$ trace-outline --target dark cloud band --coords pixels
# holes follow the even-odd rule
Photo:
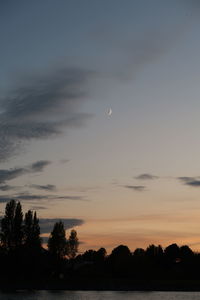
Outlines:
[[[20,176],[27,174],[38,172],[42,172],[46,166],[47,166],[52,162],[45,160],[42,160],[38,161],[25,167],[22,167],[10,169],[6,170],[7,169],[0,169],[0,185],[5,184],[6,181],[12,180]],[[5,187],[6,187],[6,185],[2,185]],[[0,189],[2,190],[1,187]]]
[[[56,186],[51,184],[43,185],[31,184],[33,185],[29,185],[30,188],[39,189],[37,190],[51,191],[55,191],[56,190]]]
[[[200,187],[200,179],[193,177],[178,177],[178,178],[183,184],[194,187]]]
[[[138,185],[124,185],[125,188],[137,191],[145,191],[146,187],[142,185],[136,186]]]
[[[86,201],[88,200],[81,196],[67,195],[59,196],[61,195],[38,195],[27,193],[20,193],[22,194],[6,195],[0,195],[0,203],[5,203],[13,199],[17,201],[41,201],[45,200],[50,201],[59,200],[63,200],[80,201]]]

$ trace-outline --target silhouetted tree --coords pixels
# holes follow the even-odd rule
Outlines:
[[[119,246],[113,249],[109,257],[109,260],[108,260],[111,271],[113,274],[121,276],[127,276],[127,270],[129,267],[131,259],[131,253],[128,247],[124,245],[119,245]]]
[[[11,201],[7,203],[5,210],[5,216],[2,218],[1,223],[1,235],[0,233],[1,242],[2,246],[6,248],[8,250],[14,249],[22,245],[23,233],[23,215],[21,205],[19,201],[17,204],[15,200],[11,200]]]
[[[146,255],[150,257],[159,257],[163,255],[163,250],[161,246],[160,245],[156,246],[152,244],[153,245],[149,245],[146,250]]]
[[[68,247],[68,253],[67,253],[70,258],[75,258],[76,255],[78,251],[78,247],[79,243],[77,236],[77,232],[73,229],[72,229],[67,243]]]
[[[178,246],[176,245],[178,244],[173,243],[175,244],[172,244],[166,247],[164,252],[166,257],[172,261],[174,261],[174,262],[178,259],[180,258],[180,250]]]
[[[116,257],[120,259],[128,257],[132,254],[131,253],[128,247],[124,245],[120,245],[118,246],[112,250],[112,252],[110,256],[111,257]]]
[[[24,245],[30,248],[32,247],[36,247],[40,248],[41,246],[40,229],[39,224],[39,220],[37,217],[36,211],[33,216],[33,213],[30,209],[25,215],[24,224]]]
[[[83,254],[82,257],[84,261],[89,262],[94,262],[96,259],[96,251],[91,249],[90,250],[86,250]]]
[[[58,258],[62,258],[66,255],[68,254],[67,240],[66,239],[64,225],[62,221],[58,222],[56,222],[49,238],[48,243],[48,248],[50,253],[54,256]]]
[[[191,250],[189,246],[185,245],[184,245],[180,247],[180,258],[184,260],[185,259],[190,259],[194,254],[192,250]]]
[[[97,250],[96,255],[97,256],[97,260],[100,262],[105,260],[106,254],[107,253],[105,248],[99,248],[101,249]]]
[[[145,250],[142,248],[136,248],[133,254],[135,255],[133,256],[144,256],[145,254]]]
[[[23,233],[23,216],[21,204],[19,201],[16,205],[14,220],[14,240],[15,247],[18,247],[22,245]]]

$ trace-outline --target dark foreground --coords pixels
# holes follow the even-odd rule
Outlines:
[[[42,248],[35,249],[25,248],[8,252],[0,251],[0,288],[2,291],[21,290],[76,290],[117,291],[200,291],[200,255],[191,251],[186,247],[184,248],[185,252],[177,252],[178,246],[174,244],[169,246],[165,252],[156,252],[156,247],[152,245],[146,251],[139,249],[132,254],[126,246],[117,246],[108,257],[102,249],[97,250],[99,251],[90,250],[72,259],[54,257],[46,250]]]
[[[78,240],[76,231],[72,230],[67,240],[63,221],[56,222],[48,240],[48,249],[43,249],[40,234],[40,227],[36,212],[29,211],[23,215],[21,204],[13,199],[6,204],[5,210],[5,214],[0,223],[1,227],[0,234],[0,290],[7,290],[33,289],[40,290],[84,290],[143,291],[200,291],[200,254],[193,252],[188,245],[180,246],[176,244],[172,244],[164,248],[160,245],[149,245],[146,249],[138,248],[132,253],[126,245],[120,245],[113,249],[111,253],[107,256],[106,249],[102,248],[96,251],[92,249],[78,255]]]

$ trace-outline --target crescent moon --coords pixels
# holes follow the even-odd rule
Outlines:
[[[110,108],[107,113],[109,117],[110,116],[112,115],[112,109]]]

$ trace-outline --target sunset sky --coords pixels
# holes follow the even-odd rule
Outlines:
[[[165,246],[170,243],[187,244],[195,250],[200,250],[200,38],[200,0],[34,0],[0,0],[0,202],[0,210],[3,215],[6,202],[14,198],[22,203],[24,212],[29,209],[36,210],[41,221],[41,228],[44,235],[51,231],[55,219],[62,219],[69,235],[70,228],[76,228],[81,243],[80,252],[90,248],[97,249],[103,246],[109,251],[119,244],[126,244],[132,251],[137,247],[146,247],[152,243]],[[108,113],[110,107],[113,111],[109,117]]]

